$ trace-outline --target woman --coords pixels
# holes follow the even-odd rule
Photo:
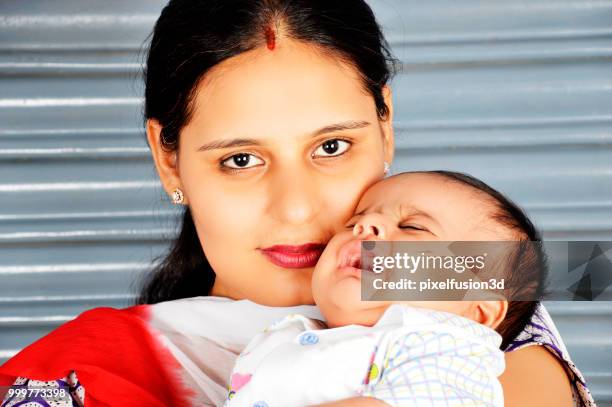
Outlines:
[[[363,190],[384,175],[393,158],[393,104],[388,84],[395,64],[371,10],[363,1],[302,0],[216,1],[172,0],[163,11],[155,27],[147,61],[145,107],[147,138],[162,184],[175,203],[185,205],[181,233],[141,293],[140,305],[123,310],[103,308],[88,311],[25,349],[0,368],[1,384],[20,383],[32,386],[62,377],[49,385],[69,389],[73,403],[82,403],[87,391],[87,404],[152,405],[219,404],[224,400],[228,374],[236,356],[252,336],[276,318],[296,311],[318,317],[312,298],[310,280],[314,264],[331,235],[346,222]],[[508,349],[506,371],[501,378],[507,405],[571,406],[573,392],[579,405],[592,402],[580,374],[574,367],[543,307],[529,330],[522,333]],[[351,405],[351,399],[337,403]]]

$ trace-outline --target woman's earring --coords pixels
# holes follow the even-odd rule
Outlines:
[[[388,174],[390,170],[390,166],[388,162],[385,161],[384,164],[384,174],[386,175]]]
[[[184,201],[184,195],[182,191],[178,188],[176,188],[173,192],[172,198],[173,204],[182,204]]]

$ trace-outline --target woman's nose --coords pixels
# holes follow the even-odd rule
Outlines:
[[[353,235],[358,238],[363,240],[375,238],[376,239],[384,240],[387,234],[385,226],[382,217],[378,214],[369,214],[364,216],[357,222],[353,228]]]
[[[310,174],[304,174],[296,169],[289,171],[284,171],[270,182],[271,185],[269,195],[274,214],[283,224],[290,225],[303,225],[311,222],[318,212],[321,205],[317,185],[308,178],[314,177]]]

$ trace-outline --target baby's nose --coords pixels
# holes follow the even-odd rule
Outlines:
[[[373,238],[378,239],[384,240],[386,236],[386,231],[381,218],[376,214],[370,214],[363,217],[357,222],[353,228],[353,235],[358,238],[364,240]]]

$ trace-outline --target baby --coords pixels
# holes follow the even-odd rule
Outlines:
[[[331,239],[315,268],[312,282],[313,296],[327,323],[297,315],[291,315],[275,323],[253,339],[238,358],[232,373],[226,405],[269,407],[278,406],[302,406],[340,401],[338,405],[465,406],[503,406],[503,391],[497,378],[505,368],[503,351],[530,319],[538,302],[496,300],[478,301],[361,301],[361,270],[354,260],[360,256],[363,240],[412,241],[540,241],[537,231],[522,211],[501,194],[471,176],[454,172],[434,171],[398,174],[380,181],[365,192],[346,228]],[[525,291],[534,299],[541,299],[546,265],[545,254],[535,245],[535,252],[508,268],[516,291]]]

